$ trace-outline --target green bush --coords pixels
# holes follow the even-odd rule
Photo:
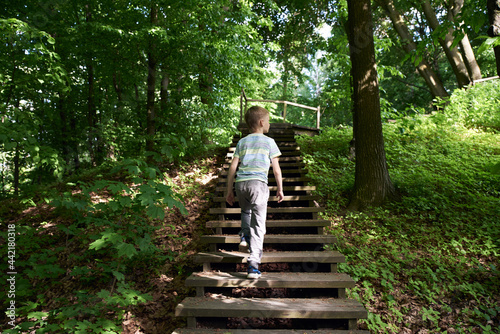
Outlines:
[[[159,170],[149,166],[142,160],[127,160],[114,169],[109,178],[86,183],[68,184],[69,189],[54,197],[50,203],[56,216],[64,219],[59,220],[56,230],[43,234],[44,225],[34,228],[28,225],[18,227],[16,269],[23,274],[23,280],[17,281],[17,316],[25,320],[11,329],[7,329],[3,333],[15,333],[36,330],[37,333],[120,333],[123,315],[131,307],[151,300],[151,296],[135,289],[130,278],[137,271],[146,271],[152,266],[157,266],[176,255],[159,249],[155,244],[154,233],[159,227],[154,221],[161,222],[165,216],[165,209],[177,207],[182,213],[187,212],[179,198],[159,176]],[[66,293],[61,296],[51,296],[41,292],[59,288]],[[118,174],[128,175],[129,180],[125,182],[115,180]],[[171,234],[172,239],[183,237]],[[67,299],[68,294],[73,298]]]
[[[500,102],[500,93],[498,80],[454,92],[445,108],[430,115],[415,115],[402,117],[384,125],[385,147],[390,176],[401,196],[401,200],[363,213],[348,213],[340,217],[338,212],[345,212],[349,200],[348,196],[354,182],[354,162],[349,159],[349,142],[352,136],[352,129],[348,127],[328,129],[316,137],[299,139],[310,176],[314,181],[327,209],[325,215],[333,221],[330,232],[338,237],[339,242],[333,247],[346,255],[347,263],[339,266],[340,271],[348,272],[358,283],[348,294],[361,301],[369,311],[369,319],[361,321],[363,327],[374,333],[399,333],[404,327],[413,331],[426,329],[433,333],[451,332],[460,333],[476,332],[499,333],[500,271],[500,175],[496,170],[500,160]]]

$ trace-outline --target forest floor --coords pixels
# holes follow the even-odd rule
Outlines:
[[[175,308],[185,297],[194,295],[194,291],[185,287],[184,282],[190,273],[201,270],[200,266],[193,262],[193,254],[205,249],[199,238],[210,231],[205,228],[205,223],[216,218],[208,212],[212,204],[211,199],[218,181],[218,175],[222,169],[225,153],[221,151],[197,160],[184,163],[178,166],[173,165],[163,166],[164,176],[173,190],[182,196],[188,214],[184,215],[177,209],[169,209],[164,220],[158,222],[160,228],[156,231],[155,243],[158,248],[171,255],[171,259],[159,266],[143,267],[127,276],[127,280],[133,282],[135,289],[153,296],[151,301],[127,308],[123,319],[122,326],[124,334],[145,334],[170,333],[176,328],[185,326],[185,319],[175,318]],[[478,308],[478,301],[469,299],[460,300],[459,296],[448,304],[447,316],[433,312],[424,320],[421,315],[422,311],[432,310],[432,304],[422,304],[421,300],[407,291],[402,280],[402,286],[394,285],[391,289],[391,294],[397,302],[397,306],[387,298],[387,294],[376,294],[371,297],[372,302],[364,306],[377,318],[398,318],[398,323],[406,324],[407,328],[400,327],[399,333],[429,333],[433,332],[426,329],[428,323],[435,323],[443,332],[456,333],[456,316],[466,308],[472,310]],[[60,217],[55,216],[50,205],[40,205],[25,209],[20,215],[14,208],[9,211],[8,207],[2,207],[2,217],[6,223],[29,224],[40,231],[40,237],[53,233],[61,233],[54,226],[62,222]],[[61,289],[59,285],[52,285],[49,289],[43,292],[49,300],[64,299],[71,300],[78,286]],[[342,239],[345,244],[351,244],[350,240],[364,231],[344,229]],[[370,290],[370,283],[358,281],[355,289],[362,295],[366,295]],[[342,221],[341,215],[334,217],[331,212],[332,229]],[[54,248],[65,247],[68,241],[61,237],[58,244],[49,245]],[[494,326],[498,324],[498,319],[494,315],[486,323]],[[374,281],[383,286],[384,280],[379,277]],[[470,333],[481,333],[479,327],[475,327]],[[360,322],[361,329],[367,329],[367,323]],[[426,258],[426,251],[422,248],[421,257]],[[44,282],[32,282],[34,286],[40,286]],[[63,285],[72,284],[63,278]],[[104,287],[95,286],[97,291]],[[52,222],[48,225],[42,225],[48,221]]]

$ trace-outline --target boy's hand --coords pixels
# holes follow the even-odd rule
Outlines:
[[[276,196],[278,199],[278,203],[281,203],[282,202],[284,198],[284,194],[283,191],[277,191]]]
[[[232,206],[234,203],[234,193],[231,191],[230,193],[229,191],[226,197],[226,202],[230,205]]]

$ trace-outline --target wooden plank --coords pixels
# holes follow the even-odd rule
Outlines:
[[[285,193],[291,191],[312,191],[316,190],[316,186],[283,186],[283,190]],[[225,191],[227,187],[219,186],[217,188],[216,186],[216,191]],[[277,190],[277,186],[269,186],[270,191],[275,191]]]
[[[279,147],[280,150],[283,154],[283,152],[287,152],[300,151],[300,147],[298,146],[294,146],[288,145],[284,147]],[[233,152],[235,151],[235,147],[230,147],[229,150],[229,152]]]
[[[266,234],[264,238],[264,243],[285,243],[294,244],[301,243],[299,244],[313,243],[328,244],[332,244],[337,242],[337,238],[332,235],[319,235],[309,234],[303,235],[296,234],[282,235],[284,234],[278,235]],[[235,244],[240,243],[241,239],[240,235],[205,235],[200,237],[202,242],[208,243],[227,244]]]
[[[326,208],[320,207],[292,207],[276,208],[268,207],[267,213],[309,213],[324,212]],[[210,208],[209,211],[212,214],[241,214],[241,208]]]
[[[229,298],[215,299],[199,297],[187,297],[176,307],[175,316],[194,317],[247,317],[270,318],[327,319],[358,319],[367,317],[367,312],[363,306],[357,301],[349,299],[321,298],[323,299],[273,298]]]
[[[282,172],[282,176],[285,177],[286,177],[287,174],[303,174],[307,173],[307,171],[303,169],[296,169],[280,168]],[[228,174],[228,170],[223,170],[219,175],[220,178],[224,179],[226,178]],[[273,172],[272,168],[270,168],[268,172],[268,175],[272,177],[274,175]]]
[[[302,176],[303,177],[290,177],[283,176],[282,180],[284,182],[282,183],[293,182],[307,182],[311,181],[311,178]],[[223,184],[227,182],[227,178],[219,178],[219,184]],[[273,177],[271,177],[267,179],[269,183],[276,182],[276,179]]]
[[[266,227],[323,227],[330,226],[331,222],[327,220],[321,220],[305,219],[307,220],[299,219],[292,219],[288,220],[266,220]],[[214,221],[209,221],[206,223],[206,227],[211,228],[219,228],[217,227],[226,228],[238,228],[242,225],[240,220],[216,220]]]
[[[316,200],[320,199],[320,196],[316,195],[299,195],[295,196],[284,196],[283,201],[287,202],[288,201],[303,201]],[[211,199],[215,202],[225,202],[227,198],[223,197],[215,197]],[[274,196],[270,196],[269,201],[277,201],[277,198]],[[236,196],[235,201],[235,202],[239,202]]]
[[[247,279],[245,272],[234,272],[230,273],[220,272],[201,272],[193,274],[186,279],[186,286],[191,287],[244,287],[267,288],[349,288],[355,287],[355,282],[350,276],[344,273],[284,273],[272,272],[266,273],[258,280]]]
[[[279,158],[280,158],[280,162],[283,157],[297,157],[301,155],[300,151],[283,151],[285,152],[280,152],[282,153]],[[227,153],[226,156],[228,158],[232,158],[234,154],[234,152],[229,152],[231,153]]]
[[[298,167],[301,168],[305,167],[306,164],[302,162],[298,162],[292,161],[291,162],[285,161],[280,161],[280,167],[283,171],[284,168]],[[230,164],[228,163],[224,164],[222,166],[225,171],[230,167]]]
[[[277,100],[259,99],[246,99],[247,102],[263,102],[281,104],[287,104],[293,106],[299,107],[305,109],[317,111],[317,107],[312,107],[297,103],[293,102],[285,101],[281,100]]]
[[[345,262],[345,256],[336,251],[288,251],[284,252],[264,252],[260,263],[341,263]],[[247,263],[248,253],[224,251],[219,251],[217,252],[203,252],[197,253],[194,257],[194,263]]]
[[[174,330],[173,334],[370,334],[370,331],[360,330],[332,330],[328,329],[322,330],[313,330],[303,329],[299,330],[287,329],[273,329],[269,330],[263,329],[207,329],[198,328],[196,329],[186,328],[179,328]]]

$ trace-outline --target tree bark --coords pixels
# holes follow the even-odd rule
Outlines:
[[[147,111],[146,124],[147,129],[146,146],[146,151],[150,152],[154,151],[154,138],[156,130],[155,125],[155,96],[156,76],[156,72],[157,62],[155,56],[155,51],[156,47],[154,39],[154,36],[150,36],[150,40],[148,54],[148,66],[147,89],[147,100],[146,107]],[[153,4],[150,11],[150,21],[154,26],[157,22],[158,16],[158,12],[157,5]]]
[[[438,40],[445,53],[449,63],[456,77],[458,85],[461,88],[466,86],[470,84],[470,77],[462,57],[457,47],[453,47],[453,31],[450,27],[447,32],[444,38],[438,37]],[[438,30],[440,25],[435,12],[430,3],[429,0],[422,1],[422,8],[425,16],[428,22],[430,28],[434,31]]]
[[[102,149],[100,146],[101,139],[97,128],[98,120],[94,94],[94,69],[91,50],[86,57],[87,79],[88,88],[87,97],[87,120],[89,128],[88,146],[92,165],[97,166],[100,162],[100,157],[102,153]],[[86,22],[88,23],[92,21],[92,14],[90,5],[85,5],[86,11]]]
[[[468,36],[462,28],[463,37],[459,43],[460,48],[462,51],[465,64],[469,73],[469,76],[473,82],[482,78],[481,71],[476,59],[472,48]],[[462,9],[464,4],[464,0],[451,0],[448,12],[448,17],[450,21],[455,21],[459,15]]]
[[[488,0],[487,3],[488,14],[490,26],[488,30],[488,35],[491,37],[500,37],[500,0]],[[494,50],[496,61],[497,75],[500,76],[500,46],[494,46]]]
[[[417,49],[416,45],[401,15],[394,6],[393,0],[380,0],[380,2],[386,11],[402,41],[402,45],[406,53],[410,54],[415,52]],[[423,58],[416,66],[419,73],[424,79],[433,97],[448,97],[449,95],[439,77],[434,71],[429,63]]]
[[[395,195],[395,189],[389,176],[385,153],[380,110],[380,100],[375,57],[371,8],[371,0],[348,0],[348,30],[351,64],[352,62],[353,106],[354,110],[353,123],[356,156],[355,177],[355,184],[349,208],[351,210],[361,210],[370,206],[378,206]]]

